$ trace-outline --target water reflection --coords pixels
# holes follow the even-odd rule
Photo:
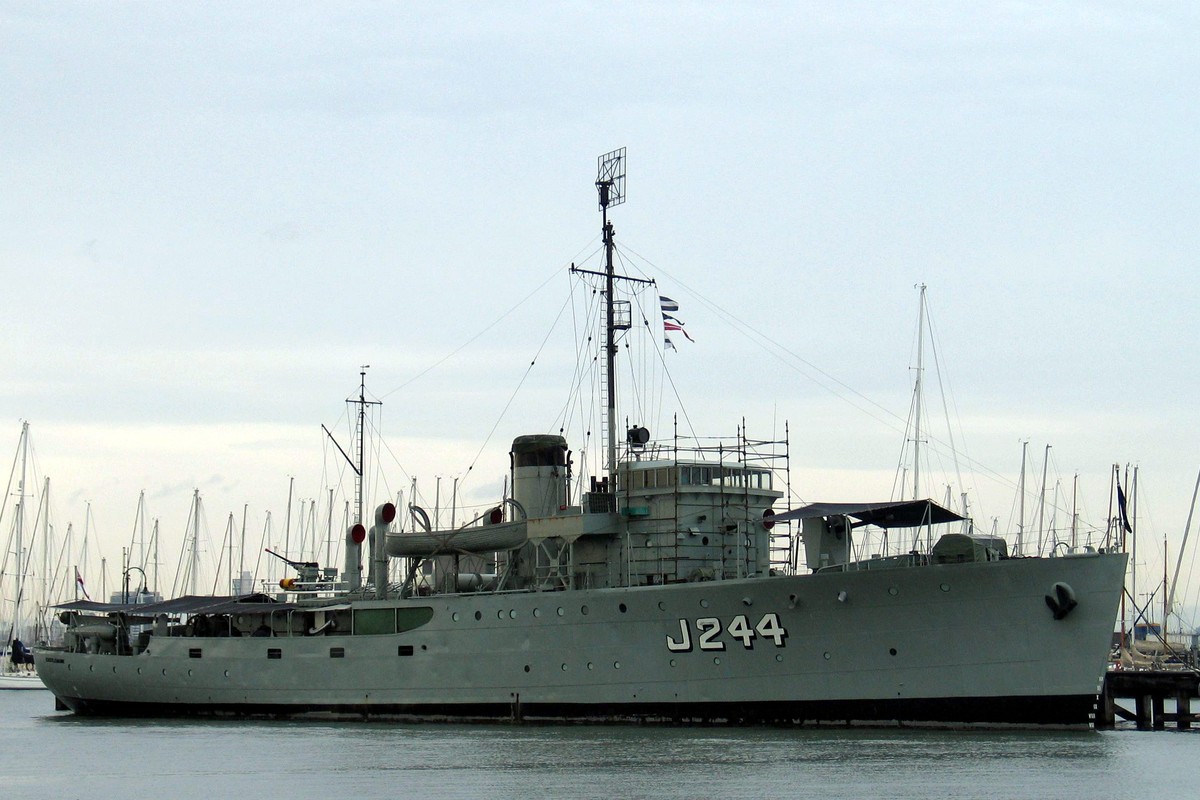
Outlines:
[[[263,795],[386,792],[386,796],[525,798],[744,798],[778,797],[863,798],[1084,798],[1167,789],[1184,779],[1194,760],[1194,739],[1187,733],[878,730],[605,726],[475,725],[88,719],[48,711],[50,697],[39,692],[37,698],[4,698],[8,738],[0,759],[0,770],[25,797],[64,796],[144,797],[165,794],[186,799],[252,793]]]

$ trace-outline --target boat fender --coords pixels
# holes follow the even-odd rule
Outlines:
[[[1055,620],[1060,620],[1066,617],[1078,604],[1074,591],[1070,585],[1063,582],[1056,582],[1051,589],[1051,593],[1045,596],[1046,603],[1052,612]]]

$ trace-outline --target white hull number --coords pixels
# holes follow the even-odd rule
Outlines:
[[[754,639],[759,638],[771,640],[776,647],[784,647],[787,631],[781,626],[777,613],[771,612],[764,615],[755,626],[751,627],[745,614],[736,616],[724,630],[728,637],[740,642],[745,649],[753,649]],[[701,651],[724,651],[727,643],[721,638],[722,624],[718,618],[710,617],[697,619],[694,624],[697,634],[695,638],[695,645]],[[691,652],[693,648],[692,627],[687,619],[679,619],[679,638],[667,634],[666,641],[668,650],[672,652]]]

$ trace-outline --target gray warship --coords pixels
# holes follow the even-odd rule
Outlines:
[[[1126,556],[1101,549],[1019,558],[998,538],[972,535],[968,520],[931,501],[819,504],[775,509],[785,495],[776,466],[743,432],[729,444],[683,447],[677,439],[655,443],[645,428],[634,427],[618,442],[614,361],[619,334],[630,327],[614,294],[614,235],[607,211],[624,197],[624,150],[601,156],[597,185],[603,217],[604,268],[594,273],[603,286],[607,470],[584,487],[577,485],[567,439],[550,433],[519,436],[510,449],[511,496],[464,525],[437,531],[418,508],[416,530],[395,532],[396,507],[388,502],[347,531],[342,574],[311,562],[290,562],[299,573],[279,592],[223,597],[188,596],[141,606],[78,601],[59,607],[66,643],[34,650],[37,672],[61,705],[79,714],[156,716],[187,715],[409,719],[877,724],[1086,726],[1092,721],[1123,585]],[[872,557],[857,545],[867,530],[906,531],[911,552]],[[406,579],[389,586],[389,559],[404,559]]]

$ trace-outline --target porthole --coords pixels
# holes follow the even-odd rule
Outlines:
[[[564,673],[565,672],[569,669],[566,663],[561,664],[561,669]]]
[[[563,608],[559,607],[558,609],[557,607],[557,616],[561,617],[564,616],[565,612]]]
[[[480,621],[482,618],[482,612],[477,610],[474,614],[476,621]]]
[[[674,658],[669,661],[669,665],[673,668],[677,666],[677,662]]]
[[[505,615],[504,616],[504,612],[502,609],[497,611],[497,617],[498,619],[503,620]]]
[[[700,602],[700,606],[705,609],[709,608],[709,601],[706,599],[701,599]]]
[[[658,609],[661,611],[665,611],[666,610],[666,606],[664,602],[660,601],[657,605],[658,605]]]
[[[891,648],[890,647],[889,652],[891,656],[896,656],[897,652],[896,648]]]
[[[117,667],[114,665],[112,668],[113,675],[117,673]]]
[[[620,613],[626,613],[627,611],[627,607],[625,603],[620,603],[619,608]]]
[[[615,661],[613,666],[615,667],[613,668],[618,670],[621,668],[621,664],[619,661]]]
[[[588,662],[587,665],[587,669],[590,671],[594,669],[594,666],[592,662]]]
[[[94,672],[94,665],[89,664],[89,667],[88,665],[89,672]]]
[[[898,588],[894,586],[888,588],[888,594],[894,597],[898,596],[899,592]]]
[[[530,665],[525,665],[524,668],[524,672],[526,673],[530,673],[531,669]]]
[[[138,675],[139,675],[143,674],[142,669],[141,667],[138,667],[136,671]]]
[[[542,613],[539,608],[534,608],[532,613],[534,617],[540,617]]]
[[[190,668],[187,672],[187,676],[190,677],[194,676],[193,675],[193,672]]]
[[[721,661],[720,657],[714,657],[713,661],[715,665],[720,665]]]
[[[509,618],[512,619],[516,619],[517,615],[517,611],[515,609],[511,609],[508,614]]]
[[[225,669],[224,673],[224,677],[228,678],[230,675],[229,671]]]
[[[778,662],[782,663],[784,659],[782,654],[776,654],[774,659]]]
[[[950,585],[946,583],[942,583],[939,588],[943,592],[949,592],[950,590]]]
[[[460,620],[460,616],[459,612],[453,612],[452,615],[452,620],[456,622]]]
[[[589,613],[589,608],[586,604],[581,607],[581,614],[584,615],[588,615]]]
[[[832,657],[830,652],[826,651],[823,655],[824,659],[828,661]]]

